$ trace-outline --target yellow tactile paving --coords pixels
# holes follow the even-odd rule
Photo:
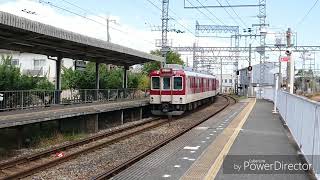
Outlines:
[[[206,150],[196,161],[184,175],[181,179],[185,180],[189,180],[206,179],[210,180],[214,179],[218,172],[223,162],[224,155],[227,155],[239,132],[243,125],[247,119],[254,106],[256,102],[256,99],[251,99],[247,106],[238,114],[228,126],[215,140]]]

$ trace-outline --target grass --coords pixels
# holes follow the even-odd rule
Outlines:
[[[37,139],[34,145],[34,147],[39,148],[45,148],[54,145],[69,141],[73,141],[86,137],[87,134],[81,133],[77,134],[71,133],[73,134],[65,134],[57,132],[52,135],[54,136],[48,137],[41,137]]]

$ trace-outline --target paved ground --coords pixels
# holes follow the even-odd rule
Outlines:
[[[237,138],[229,151],[229,155],[274,155],[272,156],[265,156],[260,159],[274,158],[279,159],[284,158],[293,162],[300,162],[297,156],[297,152],[292,142],[288,137],[280,119],[278,115],[271,114],[273,104],[267,101],[262,100],[258,100],[254,108],[239,134]],[[225,174],[222,167],[218,173],[215,179],[222,180],[234,180],[232,179],[242,180],[246,179],[251,180],[295,180],[311,179],[307,174],[260,174]],[[288,156],[282,156],[284,155],[290,155]]]
[[[0,128],[10,127],[19,125],[23,125],[33,123],[46,121],[59,119],[77,116],[92,114],[118,110],[146,106],[149,102],[145,99],[141,99],[143,100],[124,101],[104,103],[90,104],[83,104],[63,106],[58,106],[46,108],[37,109],[19,110],[4,112],[0,112]]]
[[[141,160],[116,176],[112,179],[128,179],[132,180],[139,179],[193,179],[205,179],[206,175],[210,174],[212,167],[216,166],[218,157],[230,141],[231,135],[238,128],[239,135],[234,137],[234,142],[230,144],[230,148],[229,155],[274,155],[268,157],[281,159],[283,156],[273,156],[276,155],[291,155],[284,157],[293,162],[300,162],[297,157],[297,153],[292,143],[289,139],[283,126],[278,116],[271,113],[272,105],[269,101],[258,100],[252,111],[249,115],[250,110],[248,103],[244,101],[226,109],[226,110],[202,124]],[[302,174],[227,174],[223,171],[224,167],[231,167],[227,164],[223,166],[221,160],[221,165],[217,168],[215,179],[221,179],[225,180],[234,179],[238,180],[247,179],[249,180],[262,179],[270,180],[275,179],[311,179],[306,173]],[[237,122],[245,122],[241,130],[239,127]],[[247,121],[242,121],[243,117],[249,116]],[[234,162],[231,158],[231,162]]]

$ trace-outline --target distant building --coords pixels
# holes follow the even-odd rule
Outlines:
[[[219,74],[218,75],[217,73],[216,78],[219,80],[220,86],[222,82],[222,93],[234,93],[235,81],[235,74],[222,74],[222,80],[221,82],[221,78]]]
[[[255,87],[264,86],[273,86],[275,82],[274,76],[275,70],[278,72],[277,67],[278,69],[278,66],[276,62],[266,62],[260,66],[260,64],[253,65],[251,73],[252,73],[252,80],[251,80],[253,88],[257,91],[257,88]],[[239,72],[239,87],[238,85],[240,95],[246,95],[249,85],[249,78],[248,80],[249,74],[247,66],[246,68],[240,69]],[[264,66],[263,81],[264,82],[260,82],[260,70],[261,66]]]
[[[35,54],[29,53],[23,53],[15,51],[5,50],[0,50],[0,55],[8,55],[12,56],[12,64],[16,66],[20,67],[21,73],[25,75],[44,77],[46,77],[52,82],[54,82],[56,72],[55,67],[56,64],[54,60],[50,60],[46,55]],[[66,67],[74,67],[73,60],[69,59],[63,59],[62,65]]]

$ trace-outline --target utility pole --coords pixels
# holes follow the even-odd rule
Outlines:
[[[223,82],[222,75],[223,69],[222,58],[220,58],[220,81],[221,79],[220,88],[220,93],[222,93],[222,88]]]
[[[110,17],[107,17],[106,21],[107,25],[107,42],[110,42],[111,41],[110,32],[110,22],[116,23],[116,20],[112,20],[108,18]],[[110,69],[111,65],[109,64],[107,64],[107,70],[110,71]]]
[[[294,59],[292,57],[291,47],[292,47],[291,41],[292,33],[291,28],[288,28],[287,32],[286,33],[287,43],[288,51],[287,49],[286,53],[288,57],[287,70],[287,91],[293,94],[294,86]]]
[[[107,24],[107,42],[110,42],[111,41],[110,32],[110,24],[109,26],[110,22],[116,23],[116,20],[113,20],[109,19],[109,16],[106,20]]]
[[[248,79],[249,83],[248,81],[249,85],[249,88],[248,97],[253,96],[252,89],[252,72],[251,70],[250,72],[248,68]],[[249,67],[251,67],[251,51],[252,49],[251,44],[249,44]]]

